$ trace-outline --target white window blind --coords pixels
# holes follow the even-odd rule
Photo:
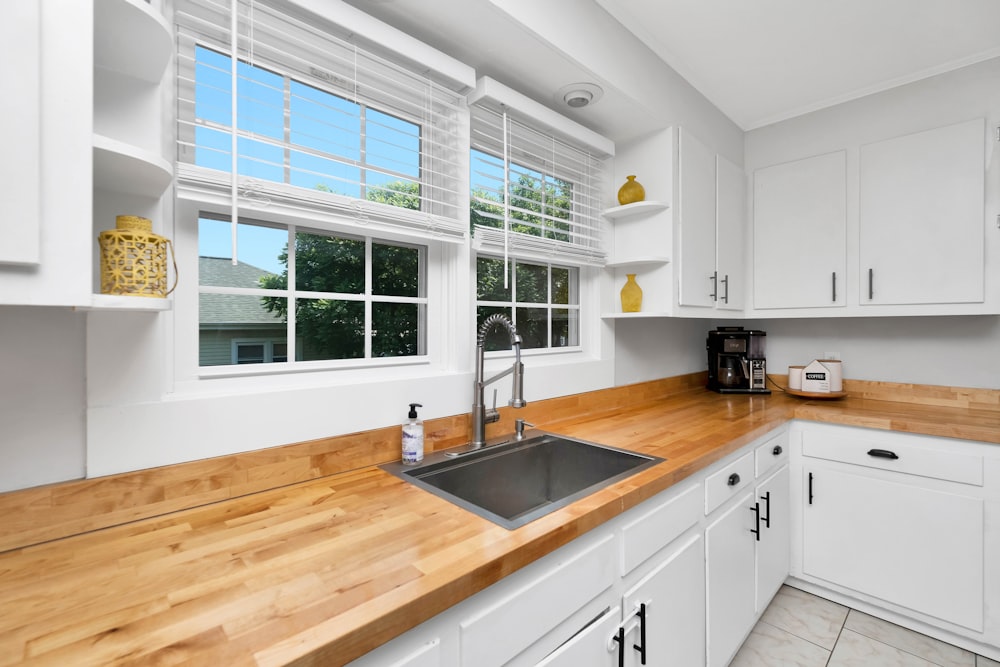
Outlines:
[[[178,175],[183,196],[232,197],[234,226],[239,208],[272,206],[299,212],[312,210],[341,216],[341,222],[390,229],[398,235],[459,241],[466,237],[464,218],[468,120],[460,83],[410,63],[349,30],[285,2],[270,0],[181,0],[177,3]]]
[[[499,89],[520,108],[490,95],[474,95],[471,108],[471,215],[476,248],[484,252],[503,253],[525,258],[551,260],[578,265],[604,265],[606,255],[601,215],[606,174],[606,158],[613,153],[613,144],[601,138],[601,147],[590,146],[550,127],[545,121],[533,119],[531,106],[538,105],[491,81],[491,92]],[[559,116],[561,124],[572,129],[576,124]],[[558,116],[546,108],[543,113],[549,118]],[[596,137],[583,127],[582,131]]]

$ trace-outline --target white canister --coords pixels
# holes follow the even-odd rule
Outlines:
[[[843,391],[842,364],[841,360],[821,359],[820,361],[829,371],[830,392],[839,392]]]
[[[802,386],[802,375],[804,366],[788,366],[788,388],[794,390],[801,390]]]

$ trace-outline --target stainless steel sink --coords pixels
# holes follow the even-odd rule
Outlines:
[[[509,529],[514,529],[628,476],[659,463],[663,459],[551,434],[535,432],[519,442],[511,438],[452,459],[443,452],[432,453],[418,466],[405,466],[401,463],[384,464],[380,468]]]

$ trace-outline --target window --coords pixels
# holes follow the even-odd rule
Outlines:
[[[613,153],[613,144],[606,140],[484,76],[471,98],[470,207],[471,224],[477,250],[546,261],[551,258],[569,265],[604,265],[605,248],[601,217],[602,201],[601,188],[605,179],[605,157]],[[577,132],[601,146],[596,147],[556,130],[550,122]]]
[[[370,225],[415,238],[464,242],[467,236],[459,188],[466,164],[467,124],[464,96],[448,87],[465,85],[436,75],[422,63],[408,61],[358,33],[287,4],[262,0],[178,0],[175,13],[178,39],[177,76],[177,174],[182,196],[196,196],[206,200],[228,195],[234,206],[282,206],[340,215],[342,225]],[[235,7],[237,32],[230,34],[231,7]]]
[[[579,347],[580,334],[579,268],[569,267],[511,259],[507,267],[511,278],[504,288],[504,259],[480,255],[477,259],[477,329],[491,314],[500,313],[511,319],[523,340],[522,349],[560,348]],[[508,335],[503,331],[489,333],[485,347],[489,351],[509,349],[510,343]]]
[[[370,238],[323,233],[294,226],[283,227],[245,221],[238,223],[239,244],[243,249],[242,258],[235,266],[226,254],[229,247],[229,221],[209,218],[199,219],[199,357],[201,366],[259,363],[289,363],[425,356],[426,352],[426,247]]]
[[[241,88],[238,117],[239,143],[238,174],[260,180],[278,182],[415,210],[420,210],[420,126],[256,65],[240,62],[237,69]],[[231,171],[231,58],[201,45],[195,46],[194,164],[225,172]]]

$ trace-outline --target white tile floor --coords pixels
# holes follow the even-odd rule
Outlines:
[[[783,586],[765,612],[733,660],[730,667],[1000,667],[1000,663],[794,588]]]

